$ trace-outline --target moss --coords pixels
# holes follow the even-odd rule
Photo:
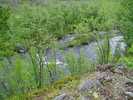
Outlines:
[[[63,87],[64,87],[64,85],[76,80],[79,80],[79,77],[75,76],[69,76],[67,77],[62,80],[56,81],[53,85],[53,87],[59,89]]]

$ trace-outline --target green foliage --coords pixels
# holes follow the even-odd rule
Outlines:
[[[8,20],[10,16],[10,9],[7,7],[0,7],[0,45],[1,43],[0,48],[0,56],[9,56],[13,54],[13,42],[11,42],[12,39],[10,31],[8,24]]]
[[[123,60],[124,62],[127,66],[127,68],[131,69],[132,71],[133,67],[133,56],[132,58],[133,54],[133,44],[129,49],[128,47],[126,58],[125,56]]]
[[[133,6],[132,8],[133,4],[133,1],[131,0],[122,0],[123,9],[122,9],[124,12],[123,16],[119,17],[121,18],[121,29],[124,33],[124,36],[128,47],[127,50],[127,55],[124,59],[124,60],[126,64],[129,69],[133,69],[133,62],[132,64],[133,60],[132,62],[133,57],[132,59],[133,51],[133,38],[132,40],[133,36],[133,21],[132,23],[133,18],[132,13],[133,15]]]
[[[133,15],[132,17],[133,10],[132,5],[133,7],[133,1],[131,0],[123,0],[122,4],[123,6],[122,10],[123,10],[124,13],[123,14],[122,12],[123,16],[120,16],[121,20],[121,29],[124,33],[124,35],[126,42],[127,43],[130,48],[133,42],[133,38],[132,40],[133,34],[133,24],[132,19],[133,21]]]
[[[128,47],[128,52],[127,50],[128,55],[133,55],[133,43],[129,49]]]
[[[126,57],[124,59],[125,64],[126,63],[128,69],[129,69],[133,70],[133,57],[131,56]]]
[[[132,22],[132,3],[131,0],[115,0],[88,0],[84,1],[78,0],[67,1],[59,0],[51,0],[44,5],[43,6],[39,5],[32,5],[32,6],[27,3],[28,0],[22,0],[22,4],[17,7],[18,8],[12,10],[8,8],[4,7],[0,7],[0,57],[6,57],[4,61],[0,61],[0,89],[2,93],[0,91],[0,99],[4,100],[7,96],[16,95],[13,99],[19,100],[21,96],[21,93],[26,93],[34,89],[39,88],[51,84],[57,80],[64,78],[64,74],[62,70],[56,65],[56,59],[54,58],[50,63],[44,64],[44,53],[47,48],[51,48],[55,50],[56,46],[55,41],[60,38],[67,34],[76,32],[77,36],[74,40],[67,44],[67,46],[72,46],[84,44],[93,40],[94,35],[94,31],[98,32],[99,31],[109,31],[114,29],[118,29],[120,27],[125,34],[125,39],[130,46],[132,43],[132,26],[133,26]],[[94,70],[94,68],[90,62],[82,53],[78,56],[73,53],[65,54],[66,61],[68,65],[67,66],[72,75],[79,75]],[[107,36],[104,41],[103,45],[99,46],[99,63],[102,64],[119,61],[119,54],[117,57],[113,57],[110,53],[109,41],[109,37]],[[15,56],[15,60],[10,64],[7,60],[10,56],[14,54],[14,47],[18,42],[28,49],[28,55],[29,53],[28,60],[20,58],[22,57]],[[132,65],[128,58],[127,63],[130,67]],[[127,51],[132,55],[132,47]],[[127,5],[127,3],[131,4],[131,5]],[[127,7],[129,9],[123,9]],[[54,53],[55,58],[55,52]]]
[[[88,1],[81,2],[83,1],[65,2],[61,2],[61,1],[57,3],[56,4],[51,2],[44,6],[35,6],[23,5],[18,8],[12,15],[10,19],[10,26],[14,33],[22,35],[23,34],[28,34],[32,32],[41,31],[42,33],[51,34],[55,35],[56,37],[60,37],[67,33],[74,32],[89,34],[88,32],[96,30],[98,31],[102,30],[113,29],[113,27],[117,26],[117,15],[119,14],[120,6],[119,2],[111,0],[112,1],[100,0],[95,0],[86,2]]]

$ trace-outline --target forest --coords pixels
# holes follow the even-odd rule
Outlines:
[[[133,100],[133,0],[0,0],[0,100]]]

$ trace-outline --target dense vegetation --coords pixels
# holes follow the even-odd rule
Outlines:
[[[64,36],[68,34],[76,34],[77,38],[66,45],[69,47],[70,46],[80,45],[84,43],[98,40],[95,34],[101,31],[109,32],[113,30],[118,30],[122,32],[124,36],[125,40],[128,45],[127,53],[126,57],[122,58],[131,70],[133,66],[132,58],[133,52],[133,21],[132,23],[133,17],[132,15],[133,11],[133,4],[132,0],[85,0],[87,1],[77,0],[68,1],[60,0],[50,0],[41,5],[29,4],[28,0],[22,0],[18,6],[2,5],[0,8],[0,99],[3,100],[11,97],[18,96],[18,97],[34,90],[46,87],[50,85],[58,80],[62,79],[66,76],[63,71],[56,63],[56,56],[55,58],[56,49],[63,48],[58,45],[58,41]],[[91,61],[81,54],[79,58],[73,53],[63,55],[65,56],[65,60],[68,64],[68,68],[70,71],[69,76],[79,76],[84,73],[95,70],[94,65]],[[118,55],[115,59],[111,56],[108,43],[108,36],[106,36],[104,45],[100,47],[99,55],[99,59],[97,63],[103,64],[110,63],[115,63],[119,60]],[[48,48],[51,48],[53,53],[51,63],[43,63],[48,61],[44,56]],[[26,54],[24,55],[17,53],[17,48],[19,47],[26,48]],[[12,100],[21,100],[16,97],[16,98]]]

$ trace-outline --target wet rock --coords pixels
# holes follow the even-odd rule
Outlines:
[[[20,45],[18,45],[15,47],[15,51],[18,53],[23,53],[23,54],[27,52],[27,49],[24,47]]]
[[[90,90],[95,87],[97,88],[101,86],[101,82],[100,84],[99,80],[85,80],[87,81],[83,81],[80,85],[78,89],[80,93],[81,92],[82,94],[82,92],[86,92]]]
[[[54,98],[53,100],[73,100],[75,99],[71,96],[65,93],[62,94]]]

